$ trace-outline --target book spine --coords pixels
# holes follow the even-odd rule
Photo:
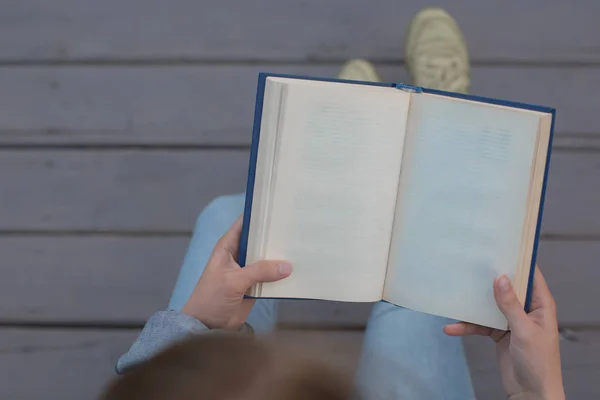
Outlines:
[[[396,88],[402,90],[406,92],[413,93],[421,93],[423,92],[423,88],[421,87],[409,85],[401,83],[395,85]]]

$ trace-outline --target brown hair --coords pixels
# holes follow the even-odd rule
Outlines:
[[[348,381],[336,371],[316,361],[302,358],[248,336],[207,334],[199,336],[177,344],[144,363],[137,366],[123,376],[111,383],[101,400],[164,400],[196,400],[200,399],[221,400],[239,399],[258,400],[346,400],[350,394]]]

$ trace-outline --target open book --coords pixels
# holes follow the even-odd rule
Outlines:
[[[386,301],[415,310],[502,329],[509,326],[494,302],[492,282],[501,274],[508,275],[525,307],[533,275],[555,110],[548,108],[393,84],[357,82],[280,75],[260,74],[240,256],[241,266],[263,259],[287,259],[294,265],[293,275],[279,282],[262,284],[252,288],[251,297],[302,298],[360,302]]]

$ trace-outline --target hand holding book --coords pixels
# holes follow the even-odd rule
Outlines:
[[[530,314],[525,313],[508,278],[501,276],[493,282],[494,295],[498,306],[511,325],[510,332],[462,322],[444,327],[445,333],[451,336],[481,335],[490,337],[497,343],[497,355],[506,394],[511,399],[564,399],[564,393],[560,363],[558,328],[555,303],[540,270],[536,267]],[[202,276],[182,311],[198,319],[212,329],[237,329],[242,325],[254,304],[253,299],[244,299],[244,292],[255,283],[282,280],[290,275],[291,269],[287,263],[279,261],[260,261],[241,269],[234,259],[238,251],[241,223],[239,218],[217,244]]]
[[[228,231],[218,241],[206,266],[190,297],[181,311],[197,319],[210,329],[222,329],[237,330],[246,322],[255,300],[243,297],[248,289],[257,283],[274,282],[288,277],[292,272],[292,266],[284,261],[262,260],[242,268],[235,262],[238,254],[242,222],[241,216],[234,223]]]
[[[497,304],[509,323],[511,331],[504,331],[482,326],[461,322],[444,327],[444,332],[451,336],[463,336],[474,335],[489,336],[496,342],[498,359],[504,387],[507,395],[510,399],[565,399],[562,378],[559,345],[559,336],[555,302],[540,270],[536,266],[530,312],[526,313],[518,299],[509,279],[504,275],[494,280],[494,293]]]

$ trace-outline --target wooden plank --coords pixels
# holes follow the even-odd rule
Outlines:
[[[139,331],[36,329],[1,328],[0,333],[0,375],[2,379],[0,386],[1,398],[20,399],[45,398],[48,393],[65,400],[96,397],[109,378],[114,377],[113,366],[119,356],[127,350],[137,335]],[[596,331],[577,332],[578,342],[561,342],[561,351],[565,384],[569,399],[597,399],[600,391],[596,381],[600,368],[600,333]],[[297,332],[279,332],[276,339],[292,348],[310,354],[320,354],[320,358],[337,366],[354,367],[358,359],[362,337],[362,332],[339,332],[333,331],[321,332],[301,331]],[[493,345],[485,338],[469,338],[465,344],[474,385],[479,399],[504,399],[496,366]]]
[[[0,268],[0,322],[36,323],[137,324],[141,326],[151,314],[165,308],[174,285],[188,242],[187,237],[91,237],[65,236],[26,236],[0,236],[0,251],[3,261]],[[600,241],[543,241],[540,248],[539,262],[557,302],[559,319],[563,326],[600,325],[600,294],[595,288],[599,278]],[[335,327],[360,328],[366,323],[371,305],[367,304],[291,300],[282,302],[279,320],[281,326],[330,328]]]
[[[600,398],[600,387],[597,383],[597,379],[600,374],[600,330],[576,332],[572,335],[575,341],[561,340],[561,357],[565,390],[568,398],[577,399],[589,399]],[[503,391],[496,359],[494,344],[489,338],[472,337],[465,340],[465,348],[477,397],[481,399],[498,400],[506,398]]]
[[[0,265],[0,273],[4,277],[0,282],[0,320],[17,322],[78,323],[143,324],[152,313],[166,308],[188,244],[188,237],[178,237],[42,237],[17,236],[13,237],[0,237],[0,251],[4,260]]]
[[[0,145],[61,145],[66,146],[117,145],[144,146],[193,145],[250,145],[257,72],[264,71],[320,76],[335,76],[339,67],[335,65],[254,65],[249,66],[111,67],[3,67],[0,81]],[[472,70],[473,93],[490,96],[550,105],[557,108],[557,145],[584,148],[600,148],[600,124],[595,114],[600,107],[600,99],[592,90],[600,85],[600,69],[574,66],[564,67],[498,67],[480,66]],[[379,70],[386,81],[408,81],[408,76],[400,65],[385,65]]]
[[[0,221],[0,231],[72,231],[83,230],[183,232],[189,232],[197,215],[208,202],[218,195],[240,192],[245,188],[248,158],[247,150],[220,150],[174,151],[152,150],[54,151],[22,150],[0,150],[0,186],[3,190],[0,202],[3,215]],[[544,219],[543,233],[555,235],[600,235],[600,214],[595,211],[600,201],[600,159],[598,153],[560,152],[553,153]]]
[[[360,1],[332,0],[325,3],[316,0],[284,3],[273,0],[242,2],[233,0],[202,2],[191,0],[173,0],[167,4],[157,0],[110,0],[82,3],[77,0],[60,0],[49,3],[43,0],[5,0],[0,27],[0,60],[9,61],[142,60],[170,59],[175,60],[335,60],[357,57],[400,60],[403,56],[404,35],[412,16],[427,4],[421,0],[402,1],[378,0],[366,4]],[[597,2],[589,0],[568,4],[559,0],[510,3],[499,0],[489,1],[482,5],[474,5],[470,0],[448,0],[443,6],[456,17],[468,40],[472,57],[478,61],[523,61],[530,62],[599,61],[600,55],[595,40],[599,32],[594,16],[600,11]]]
[[[600,281],[600,270],[598,262],[600,258],[600,241],[569,241],[547,240],[540,243],[538,258],[538,264],[542,270],[551,291],[556,301],[558,317],[561,325],[584,325],[600,325],[600,308],[596,305],[600,304],[600,295],[593,285]]]
[[[112,331],[41,329],[21,329],[1,328],[0,333],[0,375],[1,379],[0,390],[0,398],[11,399],[35,399],[48,398],[48,393],[54,398],[68,400],[96,398],[108,380],[114,376],[114,366],[118,357],[128,349],[138,335],[138,331]]]
[[[99,152],[81,151],[22,151],[0,150],[0,185],[3,189],[0,204],[3,214],[0,224],[0,230],[106,230],[110,231],[123,230],[189,233],[199,212],[217,195],[242,192],[245,187],[248,164],[248,150],[155,151],[108,150]]]
[[[597,208],[600,203],[600,154],[596,153],[572,152],[557,152],[552,154],[544,207],[542,234],[555,235],[568,234],[582,236],[592,236],[597,237],[600,232],[600,216],[597,212]]]

